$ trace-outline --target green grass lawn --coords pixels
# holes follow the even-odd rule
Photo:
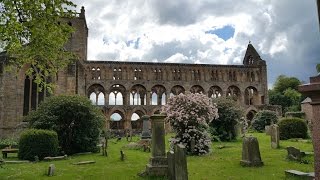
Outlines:
[[[307,164],[301,164],[298,162],[287,161],[286,156],[287,153],[285,147],[292,146],[299,148],[304,151],[312,151],[312,143],[306,142],[280,141],[281,149],[271,149],[270,144],[270,136],[267,136],[263,133],[254,133],[253,135],[259,139],[260,150],[264,166],[257,168],[240,166],[241,154],[241,148],[242,144],[240,139],[235,142],[221,143],[226,148],[220,149],[216,148],[220,143],[212,143],[212,151],[211,155],[187,157],[189,177],[190,180],[242,180],[260,180],[285,179],[284,170],[291,169],[307,172],[313,172],[313,156],[305,158],[311,163]],[[134,150],[124,149],[126,156],[126,161],[120,161],[120,149],[129,142],[124,139],[117,143],[113,139],[109,141],[108,157],[104,157],[99,153],[86,155],[70,156],[68,160],[22,164],[5,164],[0,170],[0,179],[53,179],[64,179],[68,180],[73,179],[105,179],[109,180],[146,179],[158,179],[156,178],[141,178],[136,174],[144,170],[151,154],[140,150]],[[56,167],[55,176],[48,178],[45,174],[50,163],[54,163]],[[96,164],[78,165],[74,165],[71,163],[87,160],[95,160]],[[9,154],[8,160],[17,160],[16,154]],[[134,140],[139,140],[137,136]]]

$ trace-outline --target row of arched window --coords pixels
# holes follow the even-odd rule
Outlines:
[[[90,86],[88,90],[88,95],[93,104],[98,105],[160,105],[164,105],[169,97],[180,94],[181,93],[185,93],[185,88],[179,85],[173,86],[168,93],[164,86],[160,85],[156,85],[151,88],[151,91],[148,91],[143,85],[137,84],[131,87],[130,91],[126,91],[125,86],[118,84],[111,86],[110,90],[106,91],[100,84],[95,84]],[[246,105],[251,105],[264,104],[263,95],[259,100],[259,95],[257,89],[252,86],[247,87],[244,91],[243,95],[238,87],[233,85],[228,87],[226,91],[224,91],[218,86],[214,86],[210,87],[208,91],[205,91],[204,88],[199,85],[194,85],[188,90],[192,93],[200,93],[207,94],[211,98],[217,98],[223,96],[231,97],[235,100],[241,102],[243,101]]]

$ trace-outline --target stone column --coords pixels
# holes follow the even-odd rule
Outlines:
[[[166,176],[168,167],[166,155],[165,150],[165,138],[164,121],[165,115],[157,114],[152,116],[151,115],[152,129],[152,138],[151,153],[151,157],[149,163],[146,168],[146,174],[150,176]]]
[[[312,139],[314,151],[314,162],[315,178],[316,180],[320,180],[320,73],[319,75],[314,77],[310,77],[310,83],[305,85],[299,86],[298,90],[303,94],[307,96],[311,99],[312,102],[310,104],[312,109],[313,117],[311,121],[312,131]]]

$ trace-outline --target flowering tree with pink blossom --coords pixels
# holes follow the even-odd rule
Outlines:
[[[206,153],[210,152],[210,148],[211,142],[209,133],[207,133],[207,129],[209,128],[208,123],[217,118],[218,118],[218,110],[215,104],[212,103],[210,98],[209,98],[203,94],[197,94],[188,93],[184,94],[180,94],[172,97],[168,100],[167,104],[163,106],[162,112],[167,114],[166,121],[170,123],[176,134],[174,143],[181,143],[186,146],[187,154],[196,155],[206,154]],[[193,138],[193,144],[191,142]]]

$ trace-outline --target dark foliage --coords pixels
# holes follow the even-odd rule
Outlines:
[[[243,112],[239,105],[233,100],[228,98],[215,98],[217,99],[213,99],[213,102],[217,104],[219,118],[213,121],[209,124],[210,126],[210,134],[212,135],[213,139],[213,140],[224,141],[228,141],[235,140],[237,135],[236,133],[235,126],[240,120],[243,115]]]
[[[59,139],[59,144],[61,148],[65,153],[70,154],[81,152],[85,152],[89,151],[93,152],[97,150],[96,144],[97,145],[100,132],[104,121],[104,117],[100,110],[91,104],[90,100],[85,97],[75,96],[55,96],[47,99],[41,104],[37,110],[29,114],[26,118],[27,121],[29,121],[32,128],[53,130],[57,132]]]
[[[41,161],[44,157],[51,156],[56,156],[58,152],[58,136],[56,132],[54,131],[35,129],[30,129],[23,132],[20,137],[19,146],[19,151],[18,155],[19,159],[29,160],[31,161],[35,160],[35,156],[37,156]]]
[[[278,122],[278,118],[275,112],[274,111],[264,110],[258,112],[253,119],[252,126],[253,129],[259,132],[263,132],[265,130],[265,126],[271,125],[272,123],[275,124]]]
[[[280,134],[280,139],[285,140],[285,139],[298,138],[307,138],[307,130],[308,132],[307,124],[305,121],[305,120],[298,118],[283,118],[278,122]]]

